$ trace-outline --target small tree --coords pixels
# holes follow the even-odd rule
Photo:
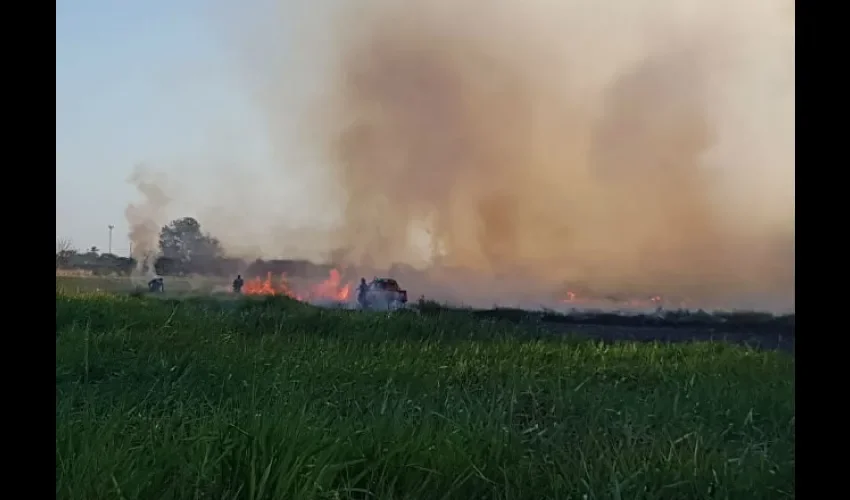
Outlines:
[[[73,248],[71,240],[66,238],[57,238],[56,243],[56,268],[66,267],[69,263],[70,259],[77,253]]]

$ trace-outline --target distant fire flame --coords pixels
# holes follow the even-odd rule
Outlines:
[[[684,301],[671,303],[669,300],[664,299],[660,296],[656,295],[646,299],[631,298],[627,299],[615,299],[611,297],[603,298],[591,298],[581,297],[575,292],[571,291],[567,291],[564,298],[559,301],[564,304],[572,304],[578,306],[583,306],[598,305],[604,302],[615,303],[626,307],[639,309],[653,308],[657,308],[665,306],[677,306],[683,308],[687,307]]]
[[[316,299],[328,299],[340,301],[345,301],[349,299],[351,290],[351,283],[342,284],[342,279],[339,271],[331,268],[328,279],[318,284],[311,287],[311,298]]]
[[[328,278],[317,284],[309,286],[307,290],[296,292],[284,273],[279,280],[273,280],[271,271],[268,273],[265,279],[259,277],[246,281],[242,292],[247,295],[286,296],[300,301],[321,300],[347,301],[351,293],[351,283],[343,284],[340,272],[332,268]]]
[[[295,294],[288,288],[285,275],[281,274],[281,279],[279,285],[276,287],[272,280],[272,273],[269,272],[266,279],[264,280],[258,277],[247,281],[244,286],[243,292],[247,295],[283,295],[295,298]]]
[[[336,269],[331,269],[327,278],[318,283],[295,286],[284,273],[276,280],[270,271],[265,278],[257,277],[246,281],[241,292],[246,295],[286,296],[301,301],[326,301],[346,302],[350,300],[353,287],[352,283],[343,281],[340,271]],[[573,291],[565,291],[559,303],[581,308],[617,305],[637,309],[651,309],[675,307],[682,308],[687,308],[685,301],[676,301],[656,295],[646,298],[622,298],[583,295]]]

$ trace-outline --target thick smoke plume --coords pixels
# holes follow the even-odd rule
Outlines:
[[[153,272],[153,264],[159,253],[159,234],[165,218],[165,210],[171,200],[163,190],[164,180],[160,174],[155,173],[141,165],[137,165],[128,179],[129,183],[136,187],[142,197],[141,201],[129,204],[125,211],[125,216],[130,229],[129,238],[131,245],[131,257],[137,261],[136,272],[140,273],[144,271]]]
[[[267,120],[272,140],[303,151],[305,157],[315,158],[327,181],[305,187],[316,213],[340,207],[340,223],[325,239],[326,250],[345,248],[348,263],[388,268],[395,263],[430,265],[447,285],[458,275],[445,269],[462,269],[532,294],[579,282],[605,292],[668,294],[729,305],[754,296],[775,308],[794,304],[794,3],[771,0],[639,0],[635,1],[555,0],[353,0],[334,4],[334,22],[307,24],[323,34],[309,33],[298,47],[303,59],[313,56],[317,89],[307,113],[295,115],[286,105],[291,73],[274,58],[275,46],[266,47],[267,65],[244,64],[264,89],[254,94]],[[274,33],[276,16],[285,16],[292,3],[281,3],[281,11],[245,31]],[[287,163],[279,167],[296,179],[307,165]],[[306,132],[296,140],[292,137],[293,121]],[[508,293],[490,286],[487,298]]]

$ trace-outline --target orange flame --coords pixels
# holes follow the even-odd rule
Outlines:
[[[258,277],[246,282],[243,290],[246,295],[282,295],[297,299],[298,297],[290,290],[285,274],[282,274],[279,284],[276,286],[273,281],[271,272],[269,272],[265,280]]]
[[[340,301],[345,301],[349,299],[351,288],[351,283],[341,285],[342,279],[339,271],[331,268],[328,279],[312,287],[311,292],[311,298],[316,299],[330,299]]]
[[[270,271],[265,279],[258,277],[247,281],[243,288],[243,293],[247,295],[277,295],[286,296],[300,301],[309,300],[318,300],[322,299],[340,301],[345,301],[349,299],[351,291],[351,283],[343,284],[340,272],[336,269],[331,269],[328,278],[318,284],[312,285],[306,293],[296,293],[291,286],[285,274],[281,274],[280,280],[275,284]]]

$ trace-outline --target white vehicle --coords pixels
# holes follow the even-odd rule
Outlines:
[[[358,304],[361,308],[368,309],[396,309],[404,306],[407,302],[407,291],[401,289],[396,280],[389,278],[375,278],[373,281],[365,285],[365,290],[358,292]]]

